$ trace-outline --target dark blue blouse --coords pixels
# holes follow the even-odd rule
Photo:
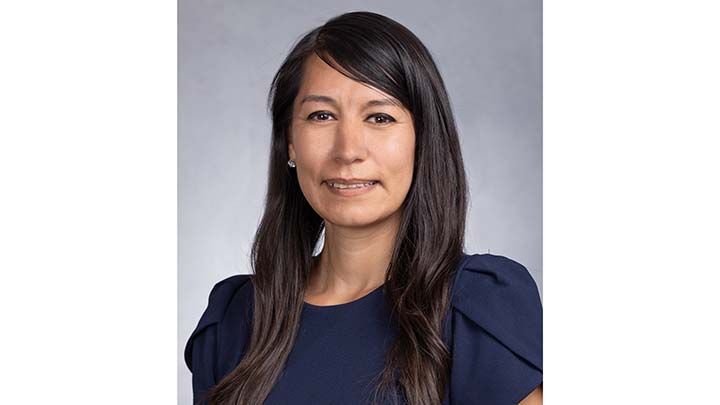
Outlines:
[[[451,306],[445,320],[444,338],[452,353],[450,384],[446,389],[443,404],[517,404],[542,382],[542,306],[535,282],[524,266],[506,257],[489,254],[464,255],[453,281]],[[384,357],[395,335],[390,323],[388,307],[381,287],[352,302],[329,306],[304,305],[297,339],[283,372],[263,404],[367,404],[377,376],[384,366]],[[208,305],[186,344],[184,353],[185,361],[192,374],[194,402],[199,401],[205,393],[239,364],[251,332],[253,290],[249,275],[235,275],[218,282],[210,293]]]

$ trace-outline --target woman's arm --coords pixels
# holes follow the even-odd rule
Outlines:
[[[521,401],[518,405],[542,405],[542,382],[540,385]]]

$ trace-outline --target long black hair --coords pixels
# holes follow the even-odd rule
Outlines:
[[[264,214],[256,233],[251,253],[254,274],[251,279],[254,290],[252,330],[249,345],[239,365],[207,393],[212,404],[262,404],[281,373],[296,337],[314,250],[324,229],[323,219],[312,208],[303,195],[295,172],[288,168],[288,138],[293,105],[302,81],[304,63],[313,53],[347,77],[380,90],[396,98],[411,112],[416,134],[414,171],[411,185],[402,207],[403,211],[383,289],[392,310],[390,315],[397,330],[396,338],[387,354],[385,367],[379,375],[373,400],[399,399],[409,404],[440,404],[449,379],[451,353],[443,340],[443,320],[449,306],[452,277],[463,251],[467,202],[467,184],[457,131],[444,83],[430,53],[418,38],[403,25],[385,16],[369,12],[350,12],[330,19],[325,24],[306,33],[294,46],[273,78],[268,98],[272,119],[272,136],[267,191]]]

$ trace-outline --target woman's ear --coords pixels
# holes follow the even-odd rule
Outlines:
[[[294,146],[291,142],[288,146],[288,154],[290,159],[292,160],[296,160],[295,157],[295,153]]]
[[[294,160],[295,160],[295,152],[293,142],[292,128],[288,128],[287,133],[288,151],[289,159]]]

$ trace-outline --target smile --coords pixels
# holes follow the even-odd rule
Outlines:
[[[369,181],[371,182],[363,183],[345,184],[332,182],[328,182],[328,184],[332,187],[339,189],[345,189],[358,188],[367,187],[373,185],[377,183],[377,181]]]
[[[333,182],[325,182],[328,188],[333,194],[346,197],[355,196],[366,193],[376,188],[378,181],[369,181],[371,182],[361,183],[345,184]]]

